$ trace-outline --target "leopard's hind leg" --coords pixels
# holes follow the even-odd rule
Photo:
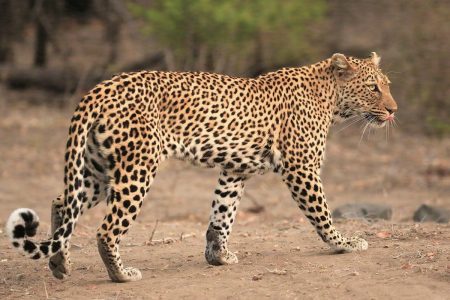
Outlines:
[[[132,223],[136,218],[153,181],[160,161],[161,146],[159,133],[156,128],[156,124],[150,124],[146,126],[145,138],[138,132],[142,129],[137,122],[124,130],[123,135],[131,137],[120,143],[108,144],[104,151],[109,158],[110,164],[108,168],[109,180],[109,195],[106,215],[97,233],[97,241],[99,252],[112,281],[117,282],[139,281],[143,277],[138,269],[130,267],[124,267],[119,250],[119,246],[121,239],[128,231]],[[106,130],[102,135],[100,141],[109,139],[113,132]]]
[[[69,251],[68,247],[58,252],[54,255],[50,257],[49,262],[49,267],[53,274],[53,276],[59,279],[62,279],[69,275],[71,271],[71,265]],[[51,232],[53,233],[63,224],[64,210],[64,199],[63,195],[59,195],[52,203],[51,214]]]
[[[90,171],[86,166],[84,173],[84,181],[86,192],[86,196],[80,210],[81,215],[86,210],[96,205],[105,198],[105,183],[100,181],[94,175],[95,171]],[[71,264],[69,250],[70,247],[68,239],[66,243],[58,253],[50,257],[49,262],[49,266],[55,278],[62,279],[70,274],[71,270]],[[52,201],[51,216],[51,232],[55,232],[63,223],[64,213],[64,198],[62,194]]]
[[[106,189],[107,177],[105,173],[107,165],[107,160],[100,154],[98,141],[95,135],[95,131],[92,131],[88,137],[88,145],[85,157],[85,167],[83,173],[86,196],[83,200],[80,209],[80,214],[83,214],[84,211],[95,206],[106,198]],[[69,251],[70,246],[68,240],[66,243],[58,253],[49,258],[49,266],[53,274],[56,278],[61,279],[70,274],[71,266]],[[60,195],[52,202],[51,217],[51,232],[54,233],[63,223],[65,209],[64,196]]]

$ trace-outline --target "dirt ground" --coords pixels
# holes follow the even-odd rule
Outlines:
[[[104,206],[97,207],[82,217],[73,237],[72,253],[73,271],[71,276],[63,282],[53,278],[45,260],[35,261],[24,258],[12,248],[3,229],[8,216],[14,208],[29,207],[36,210],[41,219],[38,237],[42,239],[49,233],[51,200],[62,191],[62,160],[71,109],[50,109],[40,106],[29,106],[19,101],[13,105],[0,101],[0,299],[234,299],[450,299],[450,224],[414,224],[411,215],[420,204],[426,203],[450,209],[450,139],[432,139],[403,133],[396,129],[386,142],[384,131],[373,132],[360,141],[361,132],[358,127],[333,131],[329,139],[326,164],[323,171],[323,180],[331,209],[345,203],[366,202],[390,204],[394,210],[392,221],[336,220],[337,227],[347,235],[359,235],[369,241],[369,251],[359,253],[334,255],[319,238],[290,198],[287,190],[276,175],[257,176],[249,182],[230,242],[230,248],[237,253],[240,261],[238,265],[215,267],[208,266],[203,255],[210,202],[218,171],[213,169],[199,169],[177,161],[169,161],[162,166],[136,224],[122,243],[121,252],[126,265],[140,268],[143,274],[142,281],[123,284],[111,283],[97,251],[95,233],[103,216]]]

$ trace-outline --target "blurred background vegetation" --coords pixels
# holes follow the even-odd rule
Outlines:
[[[402,130],[440,136],[450,136],[450,65],[448,57],[450,52],[450,3],[446,0],[368,0],[364,1],[352,0],[140,0],[0,0],[0,81],[4,103],[24,101],[38,105],[66,107],[100,80],[110,77],[113,73],[146,69],[157,70],[183,70],[219,72],[237,76],[253,76],[286,66],[299,66],[323,60],[336,52],[365,58],[373,50],[382,56],[382,68],[390,76],[394,96],[399,103],[399,119]]]

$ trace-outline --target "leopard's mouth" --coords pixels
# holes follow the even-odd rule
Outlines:
[[[382,127],[386,124],[386,120],[381,118],[381,116],[371,113],[364,113],[363,116],[366,122],[370,124],[372,126],[378,128]]]

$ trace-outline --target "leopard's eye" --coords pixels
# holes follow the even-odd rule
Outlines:
[[[375,84],[369,84],[368,87],[370,91],[375,92],[379,92],[378,86]]]

